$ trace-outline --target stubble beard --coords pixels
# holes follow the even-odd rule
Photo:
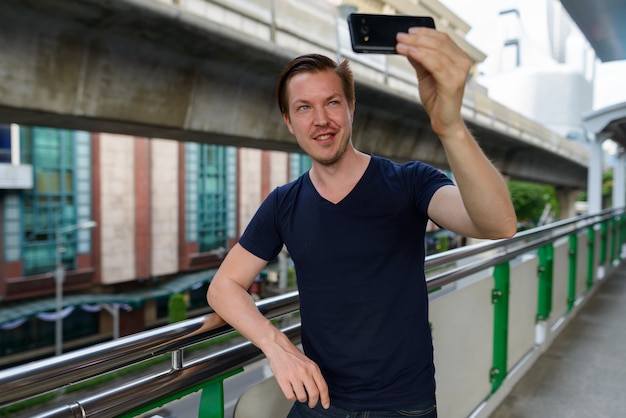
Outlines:
[[[347,149],[350,142],[350,138],[341,143],[340,148],[331,156],[327,158],[323,158],[312,156],[311,157],[314,161],[325,167],[330,167],[334,165],[340,161],[345,154]]]

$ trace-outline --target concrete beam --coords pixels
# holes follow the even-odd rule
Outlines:
[[[156,1],[130,0],[103,2],[92,0],[6,0],[0,18],[0,122],[132,135],[284,151],[298,151],[298,146],[284,126],[274,98],[274,88],[279,73],[288,60],[302,52],[230,28],[184,10],[176,5]],[[357,80],[357,105],[353,140],[358,149],[401,161],[417,159],[447,169],[445,155],[414,92],[400,91],[358,75]],[[555,184],[560,187],[585,189],[587,167],[480,121],[468,120],[468,124],[489,156],[508,177]],[[309,45],[302,48],[317,53],[322,46]],[[257,24],[265,29],[266,21]]]

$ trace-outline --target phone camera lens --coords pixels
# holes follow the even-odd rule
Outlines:
[[[365,24],[361,26],[361,32],[364,36],[365,35],[369,34],[369,27]]]

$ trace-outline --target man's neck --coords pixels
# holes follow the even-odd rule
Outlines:
[[[312,183],[320,195],[330,202],[337,203],[347,196],[359,181],[368,167],[371,157],[353,148],[346,152],[342,159],[332,165],[327,166],[314,162],[313,166],[309,173]]]

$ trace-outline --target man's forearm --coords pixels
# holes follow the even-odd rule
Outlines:
[[[511,236],[515,233],[516,225],[516,218],[507,185],[501,174],[488,159],[468,129],[465,127],[457,132],[454,137],[442,138],[442,142],[456,183],[458,187],[466,209],[476,228],[488,237],[506,237]]]
[[[263,343],[263,340],[268,338],[271,334],[280,332],[260,313],[253,300],[247,292],[235,283],[224,280],[214,280],[211,284],[207,297],[209,304],[215,311],[222,318],[256,346],[260,348]]]

